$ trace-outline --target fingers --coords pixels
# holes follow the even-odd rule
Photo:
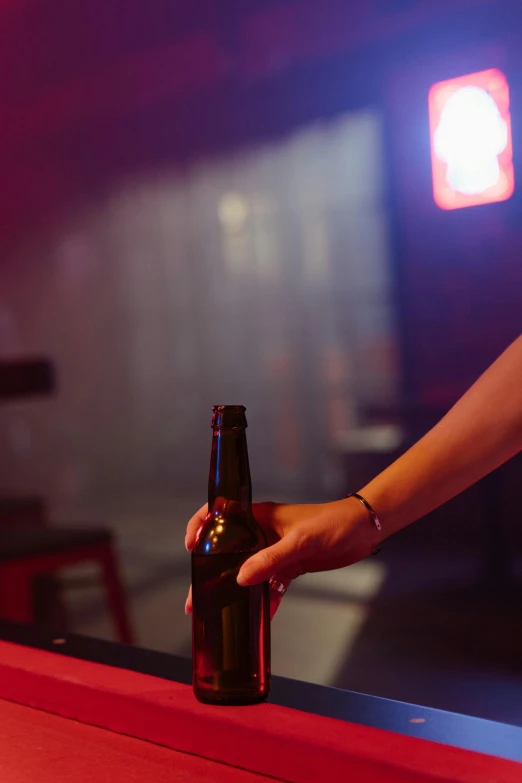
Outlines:
[[[282,573],[286,575],[294,572],[298,575],[303,572],[299,569],[298,562],[311,554],[311,542],[298,533],[290,533],[277,543],[265,549],[248,559],[243,565],[236,581],[243,586],[259,584],[271,578],[273,574]]]
[[[272,620],[280,605],[284,595],[290,584],[290,580],[275,577],[270,580],[270,619]]]
[[[190,586],[189,589],[187,598],[185,604],[185,614],[187,615],[191,615],[193,607],[192,606],[192,586]]]
[[[195,542],[195,538],[198,530],[207,515],[208,508],[208,504],[204,504],[189,521],[187,527],[185,539],[185,548],[189,553],[192,549]],[[192,586],[190,586],[187,598],[185,604],[185,614],[188,615],[192,614]]]
[[[198,530],[207,515],[208,508],[208,504],[204,504],[189,521],[187,527],[185,539],[185,548],[189,553],[192,549],[195,542],[195,538]],[[192,615],[192,586],[190,586],[185,604],[185,615]]]
[[[185,541],[185,548],[190,552],[193,548],[197,531],[205,519],[208,511],[208,504],[203,505],[189,521],[187,527]]]

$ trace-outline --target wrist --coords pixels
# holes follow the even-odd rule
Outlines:
[[[380,545],[383,539],[383,531],[379,516],[377,514],[374,507],[370,504],[365,496],[359,492],[355,493],[351,493],[347,499],[352,499],[357,501],[367,516],[367,520],[372,529],[374,545],[373,554],[377,554],[380,550]]]
[[[352,498],[356,499],[363,507],[366,511],[371,521],[378,532],[382,532],[382,527],[379,518],[376,513],[374,509],[364,496],[359,493],[352,493],[346,497],[347,499]]]
[[[385,539],[397,532],[408,524],[407,520],[400,501],[395,495],[393,489],[387,489],[377,481],[374,480],[362,488],[359,493],[363,496],[374,510],[378,517],[382,528],[380,534],[381,540]]]
[[[352,542],[358,542],[358,547],[365,551],[363,556],[378,552],[383,539],[382,526],[381,529],[375,524],[375,517],[380,526],[379,520],[372,507],[368,508],[354,493],[339,502],[342,513],[344,525],[352,538]]]

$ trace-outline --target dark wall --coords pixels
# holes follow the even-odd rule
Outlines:
[[[507,75],[510,85],[516,181],[520,185],[522,152],[518,143],[522,121],[522,77],[521,38],[510,33],[508,25],[498,22],[487,29],[485,25],[461,36],[454,37],[444,47],[442,36],[425,37],[425,49],[393,70],[388,81],[388,107],[393,165],[392,178],[396,231],[396,257],[399,275],[398,293],[403,319],[402,325],[407,395],[412,404],[437,410],[447,409],[510,342],[522,332],[522,195],[518,186],[511,201],[448,212],[438,208],[433,201],[427,106],[430,86],[442,80],[494,67],[500,68]]]
[[[400,308],[407,401],[444,410],[521,329],[520,284],[520,198],[517,194],[509,203],[448,213],[438,210],[432,199],[426,91],[435,81],[495,65],[505,70],[511,84],[516,155],[522,101],[520,47],[516,32],[521,12],[508,2],[475,1],[350,4],[339,0],[295,2],[259,0],[246,6],[234,0],[212,5],[209,1],[144,5],[138,2],[86,3],[75,0],[26,1],[9,3],[0,10],[5,42],[0,51],[0,103],[4,119],[0,132],[3,187],[0,195],[1,235],[5,243],[37,225],[58,222],[72,203],[109,188],[116,180],[177,161],[180,167],[196,156],[218,156],[223,150],[281,135],[310,120],[370,104],[385,107],[390,169],[389,205],[394,214],[398,301]]]
[[[391,46],[391,53],[403,52],[403,40],[422,27],[447,18],[458,9],[487,9],[499,6],[491,0],[463,0],[351,3],[340,0],[253,0],[247,4],[234,0],[155,3],[121,0],[114,2],[71,0],[11,0],[0,8],[2,44],[0,51],[0,104],[3,120],[0,132],[0,160],[4,187],[0,195],[1,231],[5,238],[25,232],[28,226],[59,220],[64,205],[140,168],[156,166],[244,142],[262,133],[280,132],[314,115],[342,110],[356,92],[371,94],[371,83],[384,55],[382,47]],[[346,54],[366,52],[366,73],[347,68]]]

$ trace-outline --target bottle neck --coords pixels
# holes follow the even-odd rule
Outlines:
[[[247,512],[251,510],[252,496],[252,490],[247,447],[246,432],[244,427],[220,427],[213,430],[213,437],[209,477],[208,494],[209,510],[214,508],[218,500],[236,501]]]

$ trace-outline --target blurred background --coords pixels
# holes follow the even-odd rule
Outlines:
[[[464,204],[438,180],[432,147],[436,102],[429,90],[442,81],[498,69],[488,81],[515,139],[497,150],[505,183],[520,170],[519,132],[522,121],[522,7],[506,0],[373,0],[358,4],[339,0],[236,0],[144,3],[126,0],[3,0],[0,4],[0,160],[3,186],[0,193],[0,614],[101,638],[131,640],[138,645],[190,657],[190,621],[183,612],[190,568],[182,541],[187,520],[206,498],[212,404],[245,404],[255,499],[315,501],[333,499],[357,490],[433,424],[522,329],[521,195],[518,189],[480,188]],[[341,572],[303,577],[287,595],[273,626],[273,669],[275,674],[522,724],[521,472],[516,460],[388,543],[382,557]],[[474,142],[483,128],[480,115],[465,131]]]

